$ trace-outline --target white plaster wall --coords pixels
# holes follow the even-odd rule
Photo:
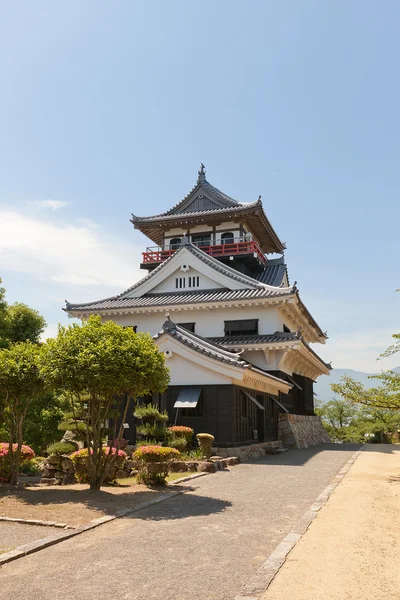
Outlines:
[[[263,369],[267,369],[268,365],[265,359],[265,355],[263,351],[244,351],[241,356],[244,360],[249,362]]]
[[[281,323],[281,318],[277,309],[274,306],[256,307],[219,308],[195,310],[169,310],[171,320],[178,323],[189,322],[196,322],[195,333],[205,337],[215,337],[224,335],[224,320],[259,319],[259,333],[264,334],[273,333],[278,330],[282,330]],[[136,325],[138,331],[146,331],[153,335],[159,332],[166,317],[162,312],[151,314],[123,315],[117,315],[110,317],[104,317],[104,320],[113,320],[121,325]]]
[[[183,291],[187,292],[193,290],[206,289],[210,290],[225,287],[207,277],[192,267],[187,271],[183,271],[179,268],[156,287],[152,289],[152,293],[163,292],[170,292]],[[199,277],[199,287],[191,288],[188,284],[188,277]],[[186,284],[185,288],[176,288],[176,278],[182,278],[186,278]]]
[[[228,377],[198,365],[182,357],[175,353],[173,353],[172,357],[166,360],[166,365],[169,369],[171,378],[170,385],[208,385],[231,384],[232,380]]]

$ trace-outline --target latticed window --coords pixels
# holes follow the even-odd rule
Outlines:
[[[225,336],[234,336],[249,335],[258,334],[258,319],[247,319],[245,320],[239,320],[225,321]]]

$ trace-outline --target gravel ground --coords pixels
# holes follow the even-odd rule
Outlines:
[[[131,518],[117,520],[53,547],[4,566],[1,572],[0,599],[25,600],[28,587],[30,600],[53,600],[55,588],[57,600],[68,600],[78,596],[82,600],[97,600],[109,594],[128,600],[232,600],[274,548],[284,537],[358,447],[354,445],[329,445],[316,448],[292,451],[234,467],[228,472],[221,472],[193,481],[189,492],[133,514]]]
[[[0,554],[12,550],[16,547],[60,532],[60,528],[30,525],[26,525],[17,523],[12,523],[0,522]]]
[[[391,445],[368,445],[358,458],[309,529],[291,553],[264,596],[263,600],[361,600],[368,598],[400,598],[400,574],[399,567],[400,541],[398,533],[400,529],[400,447]]]

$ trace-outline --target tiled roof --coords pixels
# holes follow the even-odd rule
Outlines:
[[[115,308],[126,308],[172,304],[221,301],[233,299],[244,299],[256,297],[266,297],[287,295],[295,291],[291,288],[280,288],[274,289],[220,262],[192,244],[189,243],[180,247],[174,254],[139,281],[119,295],[88,303],[72,304],[67,302],[66,308],[67,312],[75,310],[97,310]],[[232,291],[227,289],[209,290],[200,290],[196,292],[175,292],[160,294],[147,294],[139,298],[126,298],[125,296],[153,277],[160,271],[164,269],[168,263],[181,253],[185,247],[189,251],[203,262],[220,273],[247,286],[249,289]],[[260,296],[251,294],[253,292],[263,292]],[[237,295],[231,298],[232,293]]]
[[[279,287],[283,283],[285,275],[285,273],[287,277],[287,267],[284,261],[284,256],[276,259],[269,259],[263,270],[255,274],[254,277],[257,281],[273,286]]]
[[[272,290],[264,288],[257,289],[231,290],[224,289],[202,290],[191,292],[177,292],[146,294],[141,297],[127,298],[116,297],[83,304],[73,304],[67,303],[65,310],[69,312],[94,311],[148,307],[179,305],[219,302],[242,301],[242,300],[271,298],[280,297],[292,294],[292,290]]]
[[[234,213],[247,211],[256,208],[262,204],[258,199],[257,201],[250,203],[238,203],[234,205],[229,205],[224,207],[193,212],[171,213],[169,212],[151,216],[140,217],[132,214],[131,222],[134,224],[137,223],[149,223],[163,221],[173,221],[180,217],[187,218],[202,216],[206,211],[208,215],[217,215],[234,212]]]
[[[258,335],[229,336],[213,337],[209,338],[212,342],[225,347],[234,346],[258,345],[276,343],[276,344],[288,342],[293,342],[297,341],[304,345],[307,350],[317,358],[319,362],[323,364],[326,368],[330,369],[332,368],[330,363],[326,363],[311,347],[303,338],[299,332],[276,332],[272,334]]]
[[[216,360],[235,366],[254,371],[276,381],[289,385],[287,382],[280,379],[266,371],[242,359],[239,353],[227,350],[221,346],[209,340],[191,332],[177,325],[168,318],[163,325],[162,330],[153,337],[157,339],[165,333],[187,346],[198,352]]]
[[[296,332],[274,332],[276,333],[261,335],[256,334],[237,336],[225,336],[208,338],[215,343],[227,346],[245,345],[250,344],[255,345],[259,344],[280,343],[291,341],[299,339],[299,334]]]

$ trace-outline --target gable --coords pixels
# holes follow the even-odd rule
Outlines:
[[[159,284],[154,287],[151,291],[152,293],[169,292],[187,292],[201,290],[226,289],[223,285],[216,280],[216,278],[211,278],[200,271],[192,267],[185,263],[176,269],[172,274],[168,276]]]
[[[229,267],[225,267],[220,262],[194,247],[182,246],[179,250],[147,276],[141,282],[125,292],[120,298],[137,298],[149,293],[152,293],[168,279],[167,286],[171,285],[171,281],[175,284],[175,274],[177,271],[198,273],[198,276],[204,278],[204,283],[209,279],[208,289],[219,288],[225,288],[231,291],[245,289],[258,289],[261,285],[251,278],[244,275]]]

